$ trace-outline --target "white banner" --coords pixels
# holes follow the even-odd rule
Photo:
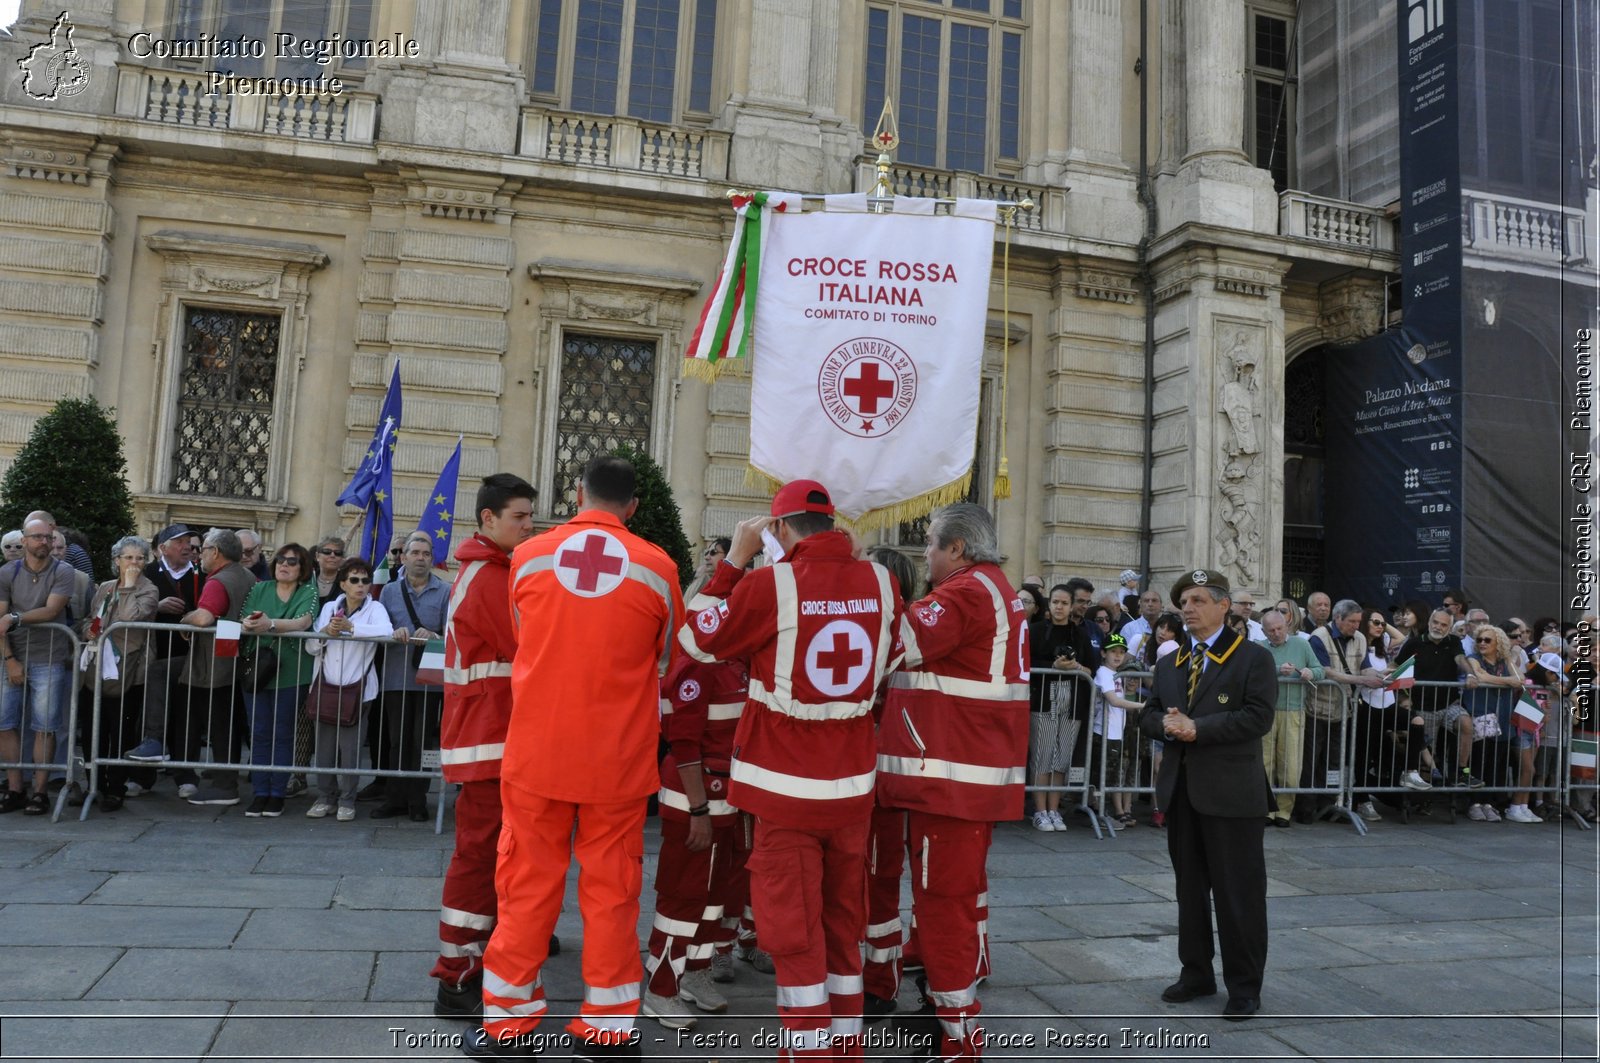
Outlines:
[[[826,485],[839,512],[854,522],[872,525],[907,519],[963,495],[975,450],[996,209],[992,201],[960,201],[948,217],[909,212],[932,201],[897,198],[896,213],[878,215],[855,212],[850,197],[840,197],[822,212],[771,212],[765,217],[755,314],[750,464],[778,483],[808,477]]]

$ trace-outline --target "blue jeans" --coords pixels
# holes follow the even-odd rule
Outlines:
[[[65,730],[65,715],[69,697],[72,692],[71,675],[67,663],[26,664],[24,686],[15,686],[5,678],[4,670],[0,670],[0,731],[19,730],[22,719],[22,710],[25,697],[28,710],[28,728],[32,733],[48,732],[58,734]]]
[[[307,688],[302,685],[244,694],[251,725],[251,761],[253,765],[288,767],[294,764],[294,733],[296,716],[304,704]],[[254,796],[281,797],[286,795],[289,772],[254,771],[250,774]]]

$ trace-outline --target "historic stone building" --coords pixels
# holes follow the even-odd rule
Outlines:
[[[1284,553],[1286,360],[1319,344],[1369,335],[1385,325],[1385,284],[1396,268],[1392,219],[1384,209],[1293,192],[1293,4],[1285,0],[356,0],[77,0],[64,36],[58,3],[24,0],[13,40],[0,42],[0,455],[14,453],[36,418],[59,396],[91,394],[118,408],[142,532],[174,520],[261,528],[269,541],[306,540],[352,519],[332,503],[367,443],[392,363],[399,358],[406,401],[395,483],[400,527],[415,518],[458,434],[465,436],[462,501],[478,475],[511,469],[539,485],[542,518],[567,513],[573,470],[595,449],[629,441],[646,446],[669,471],[691,536],[723,534],[764,502],[746,486],[749,376],[730,371],[711,386],[680,376],[677,364],[726,247],[730,186],[828,193],[870,190],[872,130],[886,95],[894,100],[902,141],[892,173],[899,194],[1034,200],[1012,245],[1009,317],[993,287],[977,483],[989,491],[1004,430],[1015,493],[996,508],[1010,573],[1085,574],[1099,583],[1146,560],[1159,585],[1195,563],[1215,564],[1266,596],[1279,588]],[[313,62],[279,35],[381,41],[387,54]],[[208,75],[340,79],[340,94],[250,93]],[[171,42],[241,42],[264,53],[181,58]],[[1008,420],[1000,425],[1001,364],[1009,355]]]

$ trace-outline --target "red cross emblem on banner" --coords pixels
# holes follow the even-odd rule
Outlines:
[[[909,414],[916,400],[917,378],[915,362],[906,351],[890,341],[873,337],[858,337],[839,345],[828,354],[819,370],[818,395],[824,412],[837,427],[860,438],[880,438],[893,429]]]
[[[559,582],[566,590],[583,597],[600,597],[616,589],[623,581],[629,562],[627,551],[620,541],[603,530],[590,529],[568,538],[556,551],[554,571]]]
[[[845,620],[836,620],[827,624],[812,637],[805,653],[805,668],[808,679],[819,692],[830,697],[840,697],[856,692],[871,670],[873,659],[873,646],[870,636],[858,623]]]

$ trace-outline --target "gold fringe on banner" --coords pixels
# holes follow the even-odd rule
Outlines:
[[[956,480],[911,499],[872,510],[853,520],[842,514],[836,514],[836,521],[862,534],[920,518],[943,506],[965,500],[970,489],[973,475],[970,469]],[[761,490],[770,496],[774,496],[784,483],[747,462],[745,472],[745,482],[748,487]]]
[[[682,376],[695,378],[708,384],[715,382],[722,368],[723,360],[712,361],[698,358],[684,358],[682,362]]]

